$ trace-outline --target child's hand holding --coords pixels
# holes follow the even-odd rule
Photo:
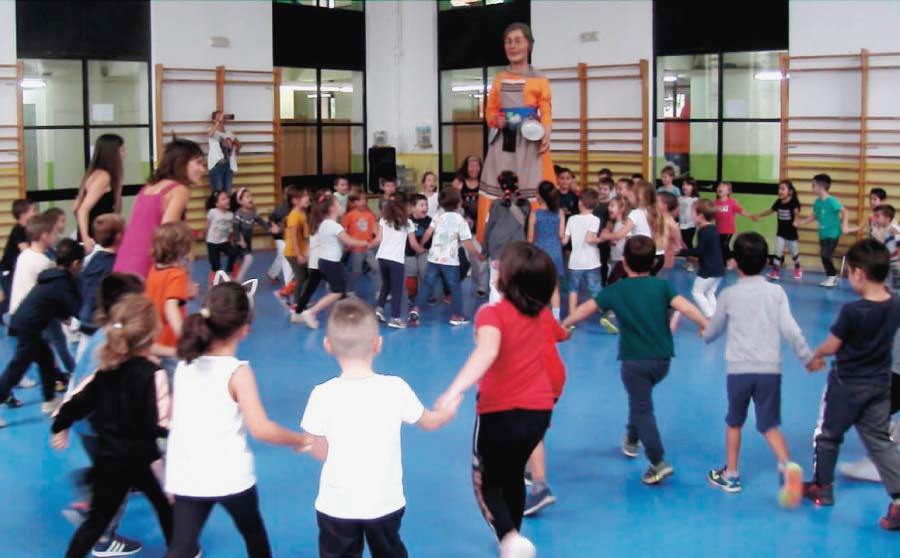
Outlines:
[[[823,357],[819,356],[814,356],[806,365],[806,370],[811,373],[822,371],[825,367],[825,361]]]
[[[62,450],[67,448],[68,446],[69,430],[67,429],[55,434],[51,435],[50,444],[53,449],[58,450]]]

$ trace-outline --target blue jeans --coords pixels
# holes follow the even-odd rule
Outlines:
[[[68,347],[67,340],[63,331],[61,322],[58,320],[52,320],[42,334],[44,338],[57,354],[67,373],[71,374],[75,367],[75,361]]]
[[[416,306],[423,307],[427,301],[429,293],[433,293],[436,286],[441,277],[450,290],[451,300],[451,315],[462,315],[462,299],[459,266],[436,264],[429,261],[425,279],[424,286],[420,286],[417,296],[416,302]]]
[[[232,189],[233,177],[233,172],[230,167],[230,164],[226,159],[216,164],[213,168],[209,170],[209,179],[212,191],[214,193],[218,191],[224,191],[230,193]]]
[[[568,289],[577,295],[581,293],[582,288],[586,286],[589,292],[591,299],[598,294],[601,288],[601,277],[600,268],[586,270],[576,270],[570,269],[568,279]]]

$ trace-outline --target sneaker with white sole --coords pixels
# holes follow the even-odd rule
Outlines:
[[[819,286],[830,288],[838,287],[840,280],[839,276],[832,276],[826,277],[826,279],[819,283]]]
[[[794,508],[798,506],[802,499],[803,493],[803,469],[799,464],[792,462],[787,462],[783,470],[780,475],[780,486],[778,495],[780,506],[787,508]]]
[[[625,456],[631,458],[635,458],[639,455],[640,447],[640,441],[630,441],[627,434],[623,437],[622,452]]]
[[[469,320],[463,316],[459,315],[455,315],[450,317],[449,324],[455,326],[465,325],[469,323]]]
[[[379,307],[377,307],[374,312],[379,322],[383,323],[387,321],[386,318],[385,313],[383,308]]]
[[[721,469],[712,469],[707,474],[707,479],[710,484],[728,493],[736,493],[741,491],[742,489],[741,481],[739,476],[729,476],[725,473],[727,468],[723,466]]]
[[[34,387],[38,384],[36,381],[26,376],[24,376],[19,383],[17,387],[25,389],[29,389]]]
[[[619,329],[609,317],[605,316],[600,319],[600,324],[608,333],[612,335],[616,335],[619,333]]]
[[[674,474],[674,469],[671,464],[670,464],[665,461],[661,461],[655,465],[650,465],[642,476],[642,483],[649,485],[656,485]]]
[[[90,506],[89,502],[83,501],[77,501],[72,503],[60,512],[63,516],[71,525],[77,529],[87,518]]]
[[[41,403],[41,412],[46,415],[50,415],[54,413],[63,402],[63,398],[57,395],[53,399],[49,401],[45,401]]]
[[[500,543],[500,558],[534,558],[536,555],[536,549],[532,542],[518,533],[514,531],[507,534]]]
[[[524,513],[525,518],[535,515],[543,509],[555,503],[556,499],[549,487],[545,485],[545,486],[536,492],[529,491],[526,495],[526,501]]]
[[[8,424],[0,415],[0,428],[4,428],[8,426]]]
[[[400,329],[404,329],[408,326],[399,318],[392,318],[387,322],[387,326],[391,328]]]
[[[97,558],[108,558],[133,555],[141,551],[142,547],[139,542],[116,535],[104,542],[99,542],[92,548],[92,555]]]
[[[291,323],[296,323],[303,324],[310,328],[315,330],[318,329],[319,325],[318,321],[312,315],[309,311],[304,311],[299,314],[295,313],[291,315]]]
[[[855,462],[845,463],[838,464],[837,469],[840,474],[854,480],[881,483],[881,478],[879,473],[873,462],[867,457]]]

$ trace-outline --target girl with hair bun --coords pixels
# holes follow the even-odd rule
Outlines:
[[[252,300],[242,286],[232,281],[216,285],[210,290],[200,311],[191,315],[185,320],[178,348],[179,363],[174,375],[174,389],[179,394],[175,400],[166,461],[166,490],[175,496],[175,529],[166,558],[192,558],[196,555],[198,537],[214,505],[221,504],[231,516],[244,539],[248,555],[252,558],[268,558],[272,555],[266,530],[260,513],[253,457],[246,439],[247,429],[255,439],[306,451],[311,446],[313,437],[283,428],[270,420],[260,400],[254,374],[248,363],[235,358],[237,347],[248,334],[252,317]]]
[[[154,507],[167,542],[172,534],[172,509],[151,469],[151,463],[162,457],[156,440],[166,436],[169,419],[170,401],[167,376],[160,366],[149,360],[152,346],[160,327],[153,303],[143,295],[127,294],[110,311],[106,342],[100,349],[100,368],[86,380],[60,408],[53,422],[51,444],[56,450],[67,447],[69,429],[75,421],[88,417],[97,438],[97,451],[94,457],[95,482],[88,516],[75,533],[66,552],[66,558],[80,558],[86,556],[109,525],[132,488],[142,491]]]

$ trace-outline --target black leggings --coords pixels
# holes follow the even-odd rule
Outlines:
[[[611,244],[608,242],[604,242],[598,245],[601,263],[600,271],[601,275],[601,286],[607,287],[610,270]]]
[[[207,242],[208,257],[210,265],[210,270],[213,272],[223,270],[230,274],[234,266],[234,252],[229,242],[220,243],[216,244]],[[222,255],[226,256],[227,267],[222,268]]]
[[[685,249],[689,250],[693,249],[693,241],[696,231],[696,227],[689,227],[691,228],[681,229],[681,235],[683,244]]]
[[[66,553],[66,558],[84,558],[99,539],[119,510],[131,488],[135,488],[145,494],[155,510],[166,541],[170,543],[173,524],[172,509],[148,463],[127,465],[98,462],[94,464],[96,476],[90,510],[86,519],[74,534]]]
[[[405,264],[393,261],[379,258],[378,263],[382,280],[380,293],[377,306],[383,309],[389,292],[391,296],[391,318],[400,318],[402,297],[405,277]]]
[[[900,374],[892,373],[891,376],[891,401],[890,414],[894,414],[900,411]]]
[[[408,558],[408,553],[399,533],[405,508],[401,509],[380,518],[365,520],[343,519],[335,518],[317,511],[317,521],[319,528],[319,558],[362,558],[365,540],[368,544],[372,558]]]
[[[733,234],[721,234],[720,232],[719,236],[722,254],[723,262],[727,264],[727,260],[731,258],[730,244]]]
[[[270,558],[272,555],[266,530],[260,513],[257,490],[255,486],[240,493],[219,497],[189,497],[176,495],[174,508],[175,528],[171,543],[166,554],[166,558],[193,558],[197,554],[199,536],[215,504],[221,504],[231,517],[243,537],[249,558]]]
[[[473,466],[473,482],[476,499],[486,520],[491,524],[499,541],[511,531],[520,529],[524,512],[526,494],[523,478],[527,461],[537,445],[543,438],[550,423],[551,411],[541,411],[516,409],[479,415],[475,424]]]

